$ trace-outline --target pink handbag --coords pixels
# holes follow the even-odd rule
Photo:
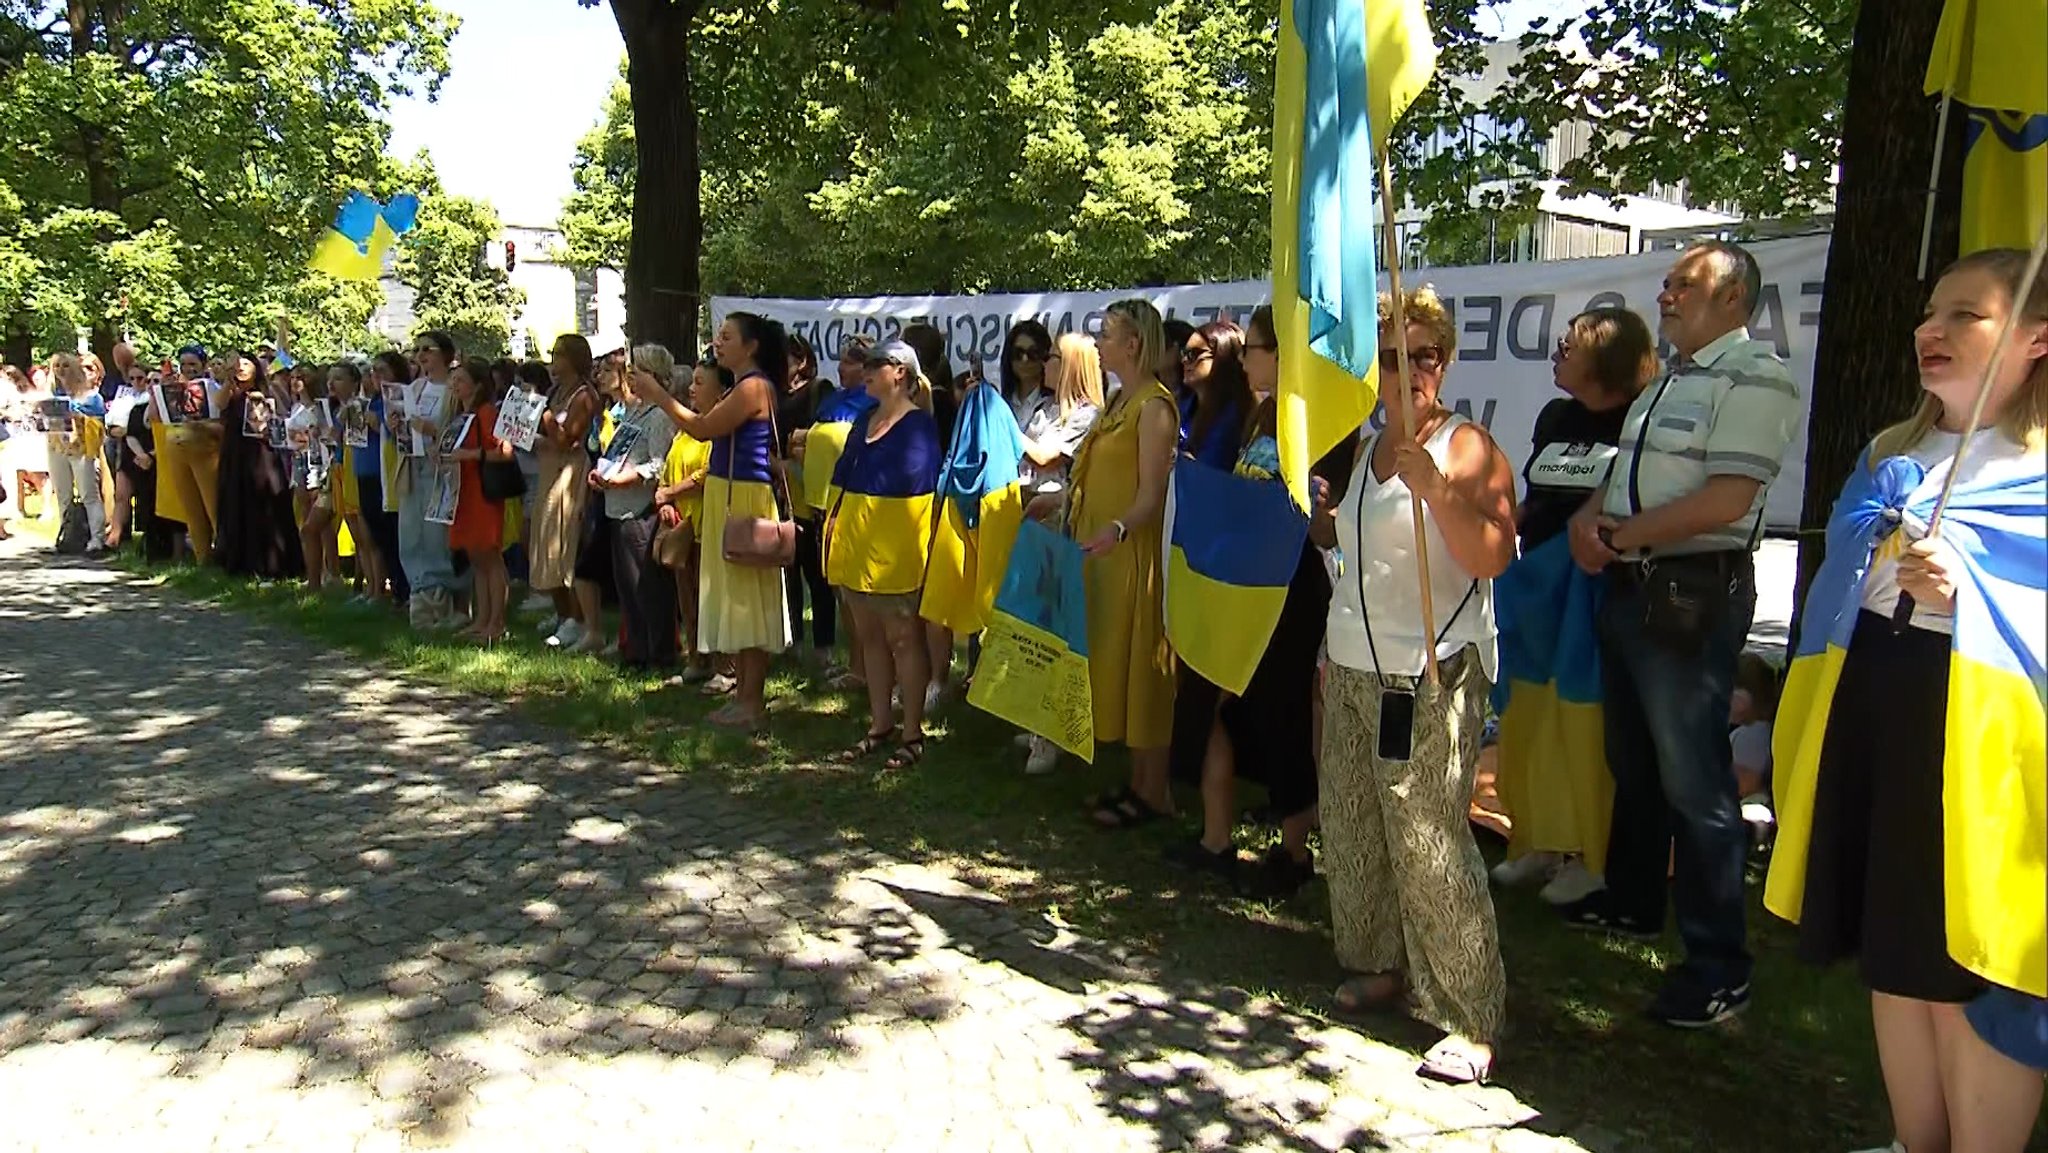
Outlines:
[[[789,517],[790,502],[781,470],[774,467],[774,447],[779,441],[779,431],[771,408],[770,486],[775,498],[777,515],[773,518],[745,516],[735,517],[730,514],[731,495],[738,451],[737,430],[732,434],[728,465],[725,518],[720,552],[727,563],[744,567],[786,568],[794,563],[796,547],[796,523]]]

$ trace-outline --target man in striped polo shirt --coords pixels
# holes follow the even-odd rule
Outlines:
[[[1675,1027],[1705,1028],[1747,1008],[1752,960],[1746,946],[1744,873],[1747,844],[1727,730],[1734,674],[1756,607],[1753,550],[1761,531],[1765,499],[1798,424],[1803,405],[1788,371],[1769,344],[1751,338],[1746,325],[1760,298],[1761,272],[1752,255],[1736,245],[1715,242],[1689,247],[1673,267],[1659,296],[1660,333],[1674,352],[1665,374],[1632,404],[1608,482],[1573,519],[1570,544],[1577,562],[1588,571],[1609,573],[1609,595],[1600,623],[1607,757],[1616,785],[1612,836],[1604,872],[1607,889],[1563,910],[1573,926],[1647,939],[1661,936],[1665,921],[1667,865],[1675,845],[1675,875],[1669,891],[1686,955],[1649,1009],[1654,1018]]]

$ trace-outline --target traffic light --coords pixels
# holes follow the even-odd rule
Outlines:
[[[509,240],[505,242],[505,270],[508,274],[513,271],[516,266],[516,243]]]

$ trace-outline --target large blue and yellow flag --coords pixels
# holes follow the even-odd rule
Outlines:
[[[1497,790],[1513,821],[1515,852],[1579,853],[1595,875],[1603,873],[1612,817],[1613,783],[1605,758],[1603,698],[1597,620],[1605,595],[1605,578],[1587,574],[1572,561],[1567,537],[1561,534],[1519,557],[1493,585],[1499,636],[1499,677],[1492,697],[1499,724]]]
[[[1963,108],[1965,117],[1961,253],[1966,254],[1991,247],[2029,248],[2048,218],[2048,7],[2039,0],[1946,0],[1926,76],[1926,93],[1948,93]]]
[[[1301,561],[1308,524],[1282,484],[1223,471],[1185,457],[1176,462],[1169,486],[1163,531],[1165,555],[1164,620],[1169,641],[1180,660],[1209,681],[1234,694],[1243,694],[1253,678],[1285,605],[1288,589]]]
[[[838,490],[825,527],[825,573],[831,585],[862,593],[898,595],[917,592],[922,584],[931,546],[931,528],[940,452],[937,424],[928,413],[912,408],[874,444],[865,441],[867,423],[860,423],[834,467],[833,486]]]
[[[1427,85],[1437,58],[1423,0],[1283,0],[1279,32],[1273,149],[1273,302],[1279,361],[1277,412],[1281,473],[1297,505],[1307,509],[1310,465],[1365,422],[1374,405],[1377,387],[1377,268],[1373,229],[1380,217],[1375,191],[1376,150],[1385,146],[1393,123]]]
[[[1944,513],[1940,538],[1959,560],[1948,689],[1943,795],[1947,948],[1958,964],[1992,982],[2038,996],[2048,996],[2048,758],[2048,521],[2048,464],[2031,474],[1997,483],[1958,484]],[[1808,592],[1798,643],[1778,710],[1774,738],[1774,786],[1780,829],[1766,892],[1766,905],[1792,922],[1801,916],[1821,748],[1832,707],[1882,711],[1884,700],[1837,700],[1836,689],[1861,607],[1863,585],[1880,549],[1901,552],[1906,542],[1898,524],[1924,530],[1946,475],[1901,456],[1870,465],[1866,452],[1837,502],[1827,527],[1826,560]]]
[[[837,497],[832,480],[853,425],[878,404],[864,389],[842,389],[836,391],[821,404],[813,423],[805,435],[805,454],[801,476],[803,488],[798,497],[809,510],[820,512],[830,509]]]
[[[415,225],[420,205],[416,195],[398,194],[386,205],[380,205],[364,191],[351,192],[338,208],[334,222],[318,240],[309,266],[344,280],[375,281],[381,276],[383,259],[387,251]]]
[[[1094,750],[1093,694],[1090,673],[1083,559],[1079,544],[1040,523],[1028,520],[1019,527],[987,630],[968,699],[973,705],[1048,740],[1091,763]]]
[[[977,634],[987,626],[1023,514],[1020,468],[1024,450],[1024,436],[1007,401],[993,385],[981,384],[968,391],[956,416],[951,452],[940,471],[938,516],[920,615],[959,634]]]

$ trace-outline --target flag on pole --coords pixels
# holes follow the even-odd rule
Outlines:
[[[1948,94],[1965,112],[1961,253],[1996,247],[2028,248],[2048,216],[2048,7],[2039,0],[1946,0],[1927,70],[1925,92]]]
[[[419,209],[418,197],[402,193],[383,206],[362,191],[351,192],[338,208],[335,219],[316,244],[309,266],[345,280],[374,281],[381,277],[383,257],[398,239],[414,227]]]
[[[1274,318],[1280,347],[1277,410],[1280,471],[1296,504],[1307,509],[1310,464],[1364,423],[1375,402],[1377,383],[1377,271],[1373,227],[1379,216],[1375,191],[1376,149],[1384,147],[1393,123],[1419,96],[1434,70],[1436,53],[1423,0],[1283,0],[1279,31],[1273,151],[1273,256]]]
[[[1993,482],[1958,484],[1945,509],[1939,537],[1959,559],[1948,686],[1943,793],[1947,952],[1963,967],[1990,981],[2040,998],[2048,992],[2048,831],[2048,565],[2048,525],[2040,513],[2048,498],[2048,475],[2038,471]],[[1825,560],[1809,591],[1775,726],[1773,762],[1779,829],[1764,899],[1769,910],[1795,923],[1801,917],[1820,756],[1832,709],[1882,710],[1884,700],[1840,700],[1837,687],[1861,610],[1864,580],[1877,557],[1899,551],[1907,541],[1900,524],[1924,531],[1943,486],[1946,468],[1930,471],[1908,456],[1871,463],[1866,452],[1851,475],[1827,525]]]

